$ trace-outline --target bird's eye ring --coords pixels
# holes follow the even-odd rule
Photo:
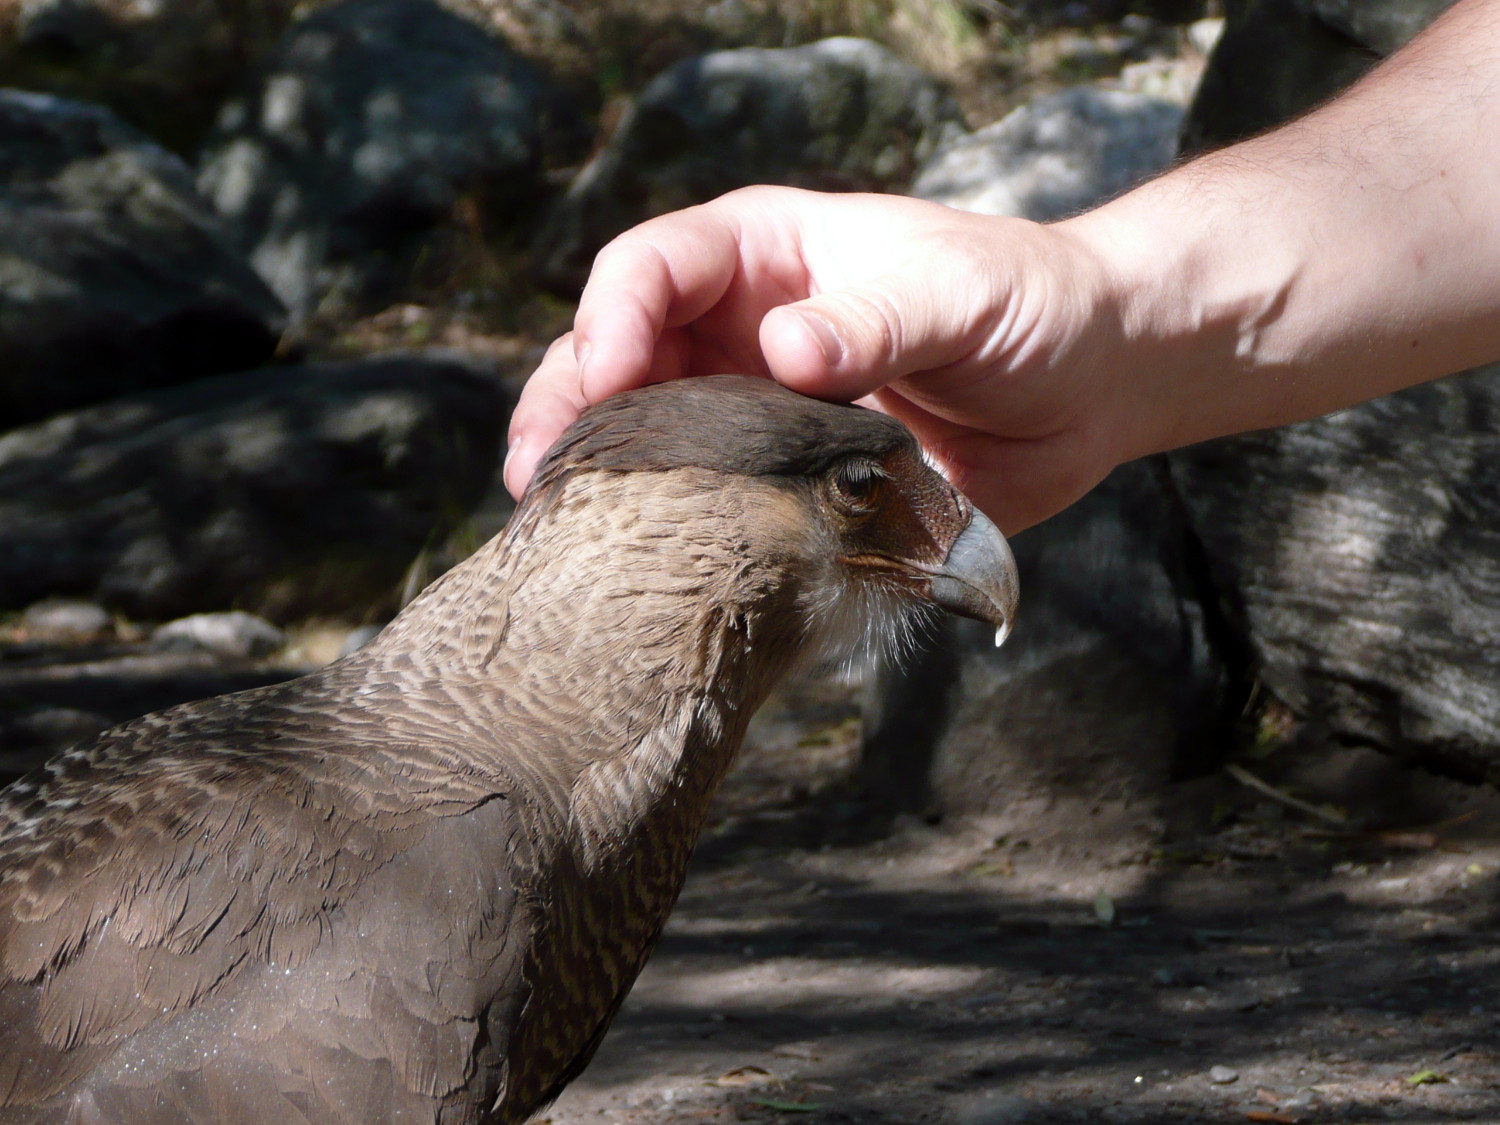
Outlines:
[[[878,464],[864,459],[851,459],[836,466],[831,476],[832,493],[840,506],[853,513],[867,513],[879,505],[888,475]]]

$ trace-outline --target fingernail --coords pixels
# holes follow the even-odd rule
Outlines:
[[[831,324],[817,314],[795,309],[797,315],[805,325],[817,342],[826,365],[830,367],[836,366],[843,357],[844,351],[841,340]]]
[[[592,353],[592,346],[588,343],[582,343],[574,354],[578,365],[578,390],[580,398],[587,402],[593,400],[589,399],[585,389],[584,382],[585,372],[588,361]]]
[[[502,479],[506,485],[507,489],[511,489],[510,466],[516,452],[516,445],[511,444],[507,449],[502,466]]]
[[[525,445],[525,441],[523,439],[510,442],[502,466],[502,478],[506,485],[513,495],[518,497],[519,489],[514,486],[519,482],[512,481],[511,469],[512,463]]]

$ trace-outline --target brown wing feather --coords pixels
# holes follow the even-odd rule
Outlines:
[[[0,802],[0,1123],[48,1121],[65,1105],[68,1119],[153,1123],[431,1120],[473,1073],[486,1006],[499,995],[502,1008],[523,989],[519,976],[530,925],[516,907],[518,879],[536,867],[509,801],[493,798],[493,780],[448,767],[436,746],[378,745],[344,707],[336,732],[319,716],[334,713],[316,678],[154,715],[114,730],[14,786]],[[183,1045],[218,1044],[210,1058]],[[371,767],[395,756],[402,770]]]

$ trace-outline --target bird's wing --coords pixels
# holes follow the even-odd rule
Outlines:
[[[315,955],[328,959],[328,980],[359,964],[409,965],[365,997],[345,989],[328,996],[302,995],[287,1011],[361,1002],[383,1048],[417,1088],[437,1088],[447,1080],[411,1070],[435,1054],[420,1047],[414,1027],[399,1028],[426,992],[458,1004],[465,987],[443,973],[476,973],[472,948],[448,970],[431,927],[456,921],[478,934],[495,920],[463,917],[448,905],[421,923],[380,927],[374,898],[360,901],[373,879],[432,882],[432,869],[445,860],[413,858],[434,825],[479,809],[494,789],[436,759],[429,748],[395,746],[364,734],[356,720],[331,733],[307,687],[293,694],[270,689],[174,709],[116,729],[14,785],[0,802],[0,986],[0,1103],[39,1100],[62,1089],[132,1040],[144,1041],[213,997],[244,993],[252,976],[262,997],[271,972],[293,977]],[[400,962],[400,943],[421,944],[425,932],[429,956]],[[473,909],[505,912],[506,895],[492,890]],[[341,944],[328,938],[336,917],[346,935]],[[466,933],[451,939],[472,946],[476,939]],[[503,848],[515,833],[499,831]]]
[[[521,969],[535,928],[523,887],[533,865],[506,801],[498,798],[463,815],[437,821],[421,840],[370,875],[328,918],[325,936],[296,968],[253,960],[197,1003],[109,1042],[64,1053],[30,1035],[41,986],[12,983],[0,991],[0,1035],[5,1059],[25,1060],[28,1068],[62,1066],[47,1090],[25,1077],[9,1099],[0,1098],[0,1125],[39,1125],[68,1107],[100,1122],[127,1125],[261,1125],[381,1125],[398,1122],[476,1123],[503,1092],[505,1039],[528,1000]],[[493,872],[514,865],[499,886]]]

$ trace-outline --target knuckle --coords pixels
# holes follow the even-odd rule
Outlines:
[[[871,360],[895,367],[906,350],[907,333],[899,307],[886,293],[877,289],[866,289],[839,294],[844,303],[868,337],[865,343]]]

